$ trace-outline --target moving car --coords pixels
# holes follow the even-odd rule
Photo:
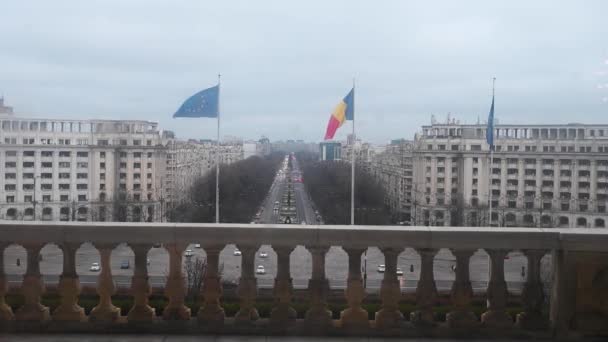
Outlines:
[[[241,256],[242,254],[240,250],[239,249],[235,249],[233,253],[234,256]]]
[[[267,258],[268,256],[269,255],[265,252],[260,252],[259,256],[262,258]]]
[[[385,272],[385,268],[386,269],[384,264],[380,264],[379,266],[378,264],[377,271],[381,273]]]
[[[130,264],[129,260],[123,260],[121,263],[120,268],[123,269],[128,269],[130,268]]]
[[[264,274],[266,273],[265,269],[263,265],[259,265],[256,270],[256,274]]]
[[[90,271],[95,272],[101,271],[100,270],[100,268],[99,263],[95,262],[90,266]]]
[[[185,252],[185,256],[188,257],[192,257],[193,255],[193,254],[192,250],[188,249]]]
[[[194,245],[195,248],[201,248],[201,245],[197,243],[197,244]]]
[[[405,273],[399,268],[397,268],[396,273],[398,276],[401,276]]]

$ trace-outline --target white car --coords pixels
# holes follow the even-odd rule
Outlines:
[[[302,226],[303,225],[306,225],[307,224],[306,221],[301,221]]]
[[[256,270],[256,274],[264,274],[266,273],[265,269],[263,265],[259,265]]]
[[[265,252],[260,252],[259,256],[262,258],[267,258],[268,256],[269,255]]]
[[[96,263],[92,263],[92,265],[90,267],[90,271],[95,272],[96,272],[100,271],[100,267],[99,263],[95,262]]]
[[[381,273],[385,272],[385,268],[386,269],[384,264],[380,264],[379,266],[378,264],[377,271]]]
[[[399,268],[397,268],[396,273],[398,276],[401,276],[405,273]]]
[[[188,248],[185,252],[185,256],[188,257],[192,257],[193,255],[193,251],[189,249]]]
[[[197,244],[194,245],[195,248],[201,248],[201,245],[197,243]]]
[[[241,256],[242,254],[240,250],[239,249],[235,249],[233,253],[234,256]]]

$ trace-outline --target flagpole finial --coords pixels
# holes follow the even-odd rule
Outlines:
[[[492,85],[493,97],[495,92],[495,87],[496,77],[493,77],[493,81]]]
[[[220,83],[221,79],[221,73],[218,73],[218,85]]]

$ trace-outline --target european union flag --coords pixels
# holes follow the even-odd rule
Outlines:
[[[492,151],[494,150],[494,97],[493,95],[491,107],[489,114],[487,123],[486,136],[487,143],[489,144],[491,152]]]
[[[188,98],[181,106],[173,116],[174,118],[179,117],[186,117],[195,118],[202,117],[217,118],[219,114],[219,83],[218,85],[201,91]]]

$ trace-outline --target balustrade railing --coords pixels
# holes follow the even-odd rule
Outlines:
[[[2,222],[0,228],[0,324],[4,328],[23,321],[40,323],[50,327],[61,322],[99,323],[123,325],[136,322],[140,330],[143,324],[186,322],[203,327],[245,329],[267,329],[274,331],[309,333],[365,331],[379,334],[398,335],[413,331],[442,331],[446,334],[467,331],[519,332],[537,330],[549,334],[563,334],[569,332],[605,334],[608,318],[608,230],[590,229],[482,228],[360,226],[325,226],[206,224],[174,224]],[[76,250],[86,242],[92,243],[99,252],[100,268],[97,285],[98,303],[87,316],[79,303],[80,284],[76,266]],[[260,245],[270,245],[276,253],[277,270],[273,292],[275,303],[268,318],[262,319],[256,309],[257,285],[254,259]],[[329,283],[325,271],[326,254],[331,246],[340,246],[348,256],[348,273],[344,293],[346,305],[338,320],[333,319],[328,304]],[[112,304],[112,295],[116,292],[110,258],[114,248],[121,243],[128,244],[134,254],[134,267],[130,291],[134,303],[127,313]],[[227,318],[222,303],[222,284],[219,260],[220,253],[227,244],[236,244],[242,253],[238,286],[239,310],[233,318]],[[369,247],[377,247],[385,257],[385,269],[379,293],[380,307],[371,321],[362,305],[366,294],[361,262],[362,253]],[[191,312],[185,301],[186,291],[183,254],[190,243],[199,243],[206,254],[207,264],[197,312]],[[41,250],[47,244],[56,244],[63,251],[63,267],[57,289],[61,302],[52,312],[42,304],[41,297],[45,290],[39,259]],[[396,274],[398,256],[406,247],[414,249],[420,257],[420,272],[415,294],[415,310],[406,318],[399,309],[403,294]],[[312,256],[312,273],[308,285],[308,310],[299,320],[292,302],[294,290],[289,258],[296,246],[304,246]],[[151,291],[148,273],[147,256],[152,244],[162,243],[169,257],[164,293],[168,300],[160,317],[148,301]],[[522,310],[515,318],[507,312],[508,295],[504,269],[505,256],[511,251],[521,251],[527,258],[527,274],[522,293]],[[454,279],[449,296],[449,311],[444,322],[437,321],[434,310],[439,300],[434,274],[434,260],[439,249],[449,249],[455,257]],[[4,255],[5,248],[14,244],[22,246],[27,252],[26,269],[20,287],[23,303],[14,311],[5,301],[8,291]],[[480,318],[471,309],[473,294],[469,267],[471,256],[480,248],[489,255],[489,279],[486,292],[488,306]],[[540,261],[546,253],[552,253],[553,275],[549,315],[543,313],[543,286],[540,275]]]

